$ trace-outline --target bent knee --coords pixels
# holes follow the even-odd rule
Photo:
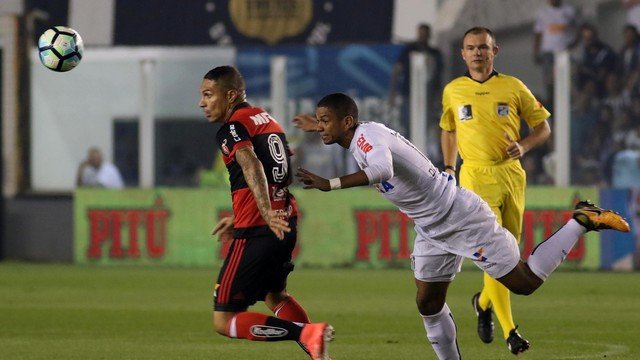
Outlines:
[[[212,323],[213,329],[219,334],[224,336],[228,336],[227,329],[227,323],[228,322],[223,319],[218,319],[218,321],[216,321],[215,316]]]
[[[444,306],[444,300],[436,299],[417,299],[417,306],[420,314],[427,316],[436,314],[440,312]]]
[[[531,295],[537,288],[536,286],[530,285],[521,285],[523,286],[518,286],[514,288],[510,289],[514,294],[526,296]]]

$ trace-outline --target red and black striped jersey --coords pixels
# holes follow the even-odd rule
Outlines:
[[[272,233],[259,211],[254,197],[246,181],[241,167],[235,159],[235,154],[238,149],[247,146],[251,146],[262,165],[267,179],[272,209],[276,210],[283,209],[291,210],[292,216],[297,216],[297,206],[295,198],[289,193],[288,186],[292,182],[290,156],[293,154],[289,147],[283,129],[276,120],[263,109],[250,106],[247,102],[237,105],[228,121],[224,123],[217,133],[217,140],[223,155],[223,159],[228,170],[231,188],[234,217],[234,237],[258,236]]]

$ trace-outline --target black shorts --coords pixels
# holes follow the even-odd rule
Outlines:
[[[288,275],[293,269],[293,264],[291,260],[297,237],[297,219],[290,219],[291,232],[285,233],[285,237],[282,241],[273,234],[269,235],[234,239],[219,274],[213,298],[215,311],[236,312],[245,310],[258,301],[263,301],[269,292],[279,292],[285,289]]]

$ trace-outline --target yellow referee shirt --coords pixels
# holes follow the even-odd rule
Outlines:
[[[494,72],[489,79],[481,83],[474,80],[469,75],[456,78],[445,87],[443,94],[443,111],[440,123],[442,129],[448,131],[456,131],[459,154],[466,164],[475,165],[489,165],[498,164],[508,159],[505,149],[510,144],[505,134],[516,140],[520,140],[520,118],[524,119],[530,128],[537,126],[551,115],[536,99],[528,88],[518,78]]]

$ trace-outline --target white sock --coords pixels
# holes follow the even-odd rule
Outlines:
[[[570,219],[567,223],[549,238],[538,245],[532,252],[527,261],[528,266],[538,277],[544,281],[560,264],[565,258],[577,241],[587,230],[574,219]]]
[[[446,303],[440,312],[436,314],[427,316],[422,315],[424,327],[427,333],[427,337],[431,344],[439,360],[456,360],[461,359],[456,337],[457,331],[453,317]]]

